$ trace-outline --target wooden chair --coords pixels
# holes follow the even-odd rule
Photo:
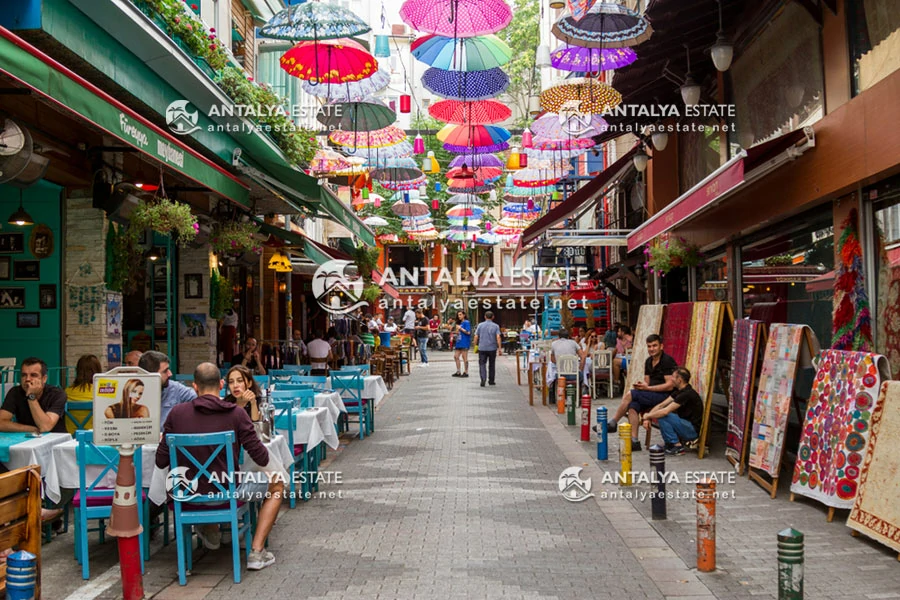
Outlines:
[[[41,596],[40,590],[41,576],[41,485],[40,466],[32,465],[0,474],[0,542],[0,549],[15,548],[29,552],[37,557],[36,562],[37,572],[34,598],[39,600]],[[6,598],[6,563],[0,565],[0,594]]]

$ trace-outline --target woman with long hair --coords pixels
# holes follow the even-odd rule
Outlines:
[[[262,394],[258,384],[249,368],[239,365],[235,365],[228,370],[226,377],[226,382],[228,394],[224,400],[232,402],[245,409],[254,422],[260,421],[260,415],[258,401]]]
[[[149,407],[139,404],[143,395],[145,386],[142,380],[138,379],[129,379],[123,387],[122,397],[121,401],[109,406],[105,411],[105,417],[109,419],[128,418],[150,418]]]
[[[65,390],[68,402],[91,402],[93,398],[93,375],[103,372],[102,366],[97,356],[91,354],[87,354],[80,357],[76,366],[75,380]],[[92,419],[90,410],[76,410],[71,412],[72,416],[80,421],[87,419],[82,429],[92,429]],[[69,433],[73,433],[79,428],[73,420],[66,418],[66,426]]]

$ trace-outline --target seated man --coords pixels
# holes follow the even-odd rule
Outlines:
[[[165,435],[170,434],[195,434],[234,431],[237,437],[233,448],[234,464],[238,464],[240,445],[252,460],[261,467],[271,466],[269,452],[260,440],[246,411],[236,404],[220,398],[219,393],[223,386],[218,367],[211,363],[202,363],[195,369],[193,387],[198,396],[189,403],[179,404],[172,408],[163,428],[163,436],[156,453],[156,467],[165,468],[170,466],[169,450]],[[251,549],[248,549],[248,570],[260,570],[275,563],[275,556],[265,549],[265,542],[275,522],[281,503],[284,481],[273,480],[270,484],[263,481],[243,481],[236,491],[237,498],[245,501],[265,498],[259,512]],[[218,549],[221,543],[221,532],[216,524],[198,528],[198,535],[205,546],[211,550]],[[210,472],[215,471],[224,476],[227,470],[227,459],[221,452],[210,465]],[[198,483],[198,493],[205,494],[215,490],[213,485],[201,479]],[[204,455],[201,448],[192,452],[199,461],[204,462],[209,458],[209,450]]]
[[[654,334],[647,337],[646,341],[649,355],[644,366],[644,380],[635,382],[633,390],[629,390],[624,394],[622,402],[611,419],[607,422],[607,431],[612,434],[617,430],[618,422],[627,412],[632,429],[632,451],[641,451],[641,445],[637,439],[639,422],[638,415],[648,411],[668,398],[670,392],[674,387],[673,373],[677,367],[675,360],[669,355],[664,353],[662,339],[659,335]]]
[[[558,371],[556,365],[558,357],[566,355],[573,355],[579,357],[579,373],[583,369],[586,356],[579,343],[571,339],[569,331],[563,328],[558,331],[559,338],[551,343],[550,364],[550,368],[548,368],[548,380],[551,392],[556,393]],[[550,373],[552,370],[552,377]]]
[[[333,358],[333,354],[331,345],[323,339],[321,331],[315,331],[313,340],[307,344],[310,359],[311,371],[311,375],[328,375],[328,365]]]
[[[192,389],[173,379],[169,360],[166,354],[156,351],[148,351],[141,356],[138,362],[138,366],[148,372],[160,374],[161,388],[160,425],[161,429],[171,409],[178,404],[189,402],[195,398],[196,394]]]
[[[692,447],[698,442],[698,433],[701,429],[704,409],[703,403],[699,395],[690,384],[691,373],[685,368],[680,366],[673,373],[675,391],[663,402],[644,414],[643,419],[644,426],[649,429],[651,420],[656,419],[666,446],[666,455],[677,455],[684,454],[686,446]]]

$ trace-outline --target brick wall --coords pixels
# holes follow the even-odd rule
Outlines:
[[[176,316],[177,320],[177,327],[174,333],[178,336],[178,373],[191,373],[200,362],[216,362],[217,354],[217,322],[208,316],[210,296],[210,278],[212,254],[207,245],[202,248],[181,248],[178,253],[178,295]],[[185,298],[189,288],[186,283],[186,275],[198,275],[202,276],[200,287],[202,298]],[[202,335],[183,335],[184,315],[193,315],[191,322],[199,320],[204,324]],[[195,328],[189,334],[196,334],[200,331]]]

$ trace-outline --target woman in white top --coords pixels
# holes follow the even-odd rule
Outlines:
[[[393,317],[389,317],[383,328],[385,332],[392,333],[396,333],[398,328],[394,321]]]

